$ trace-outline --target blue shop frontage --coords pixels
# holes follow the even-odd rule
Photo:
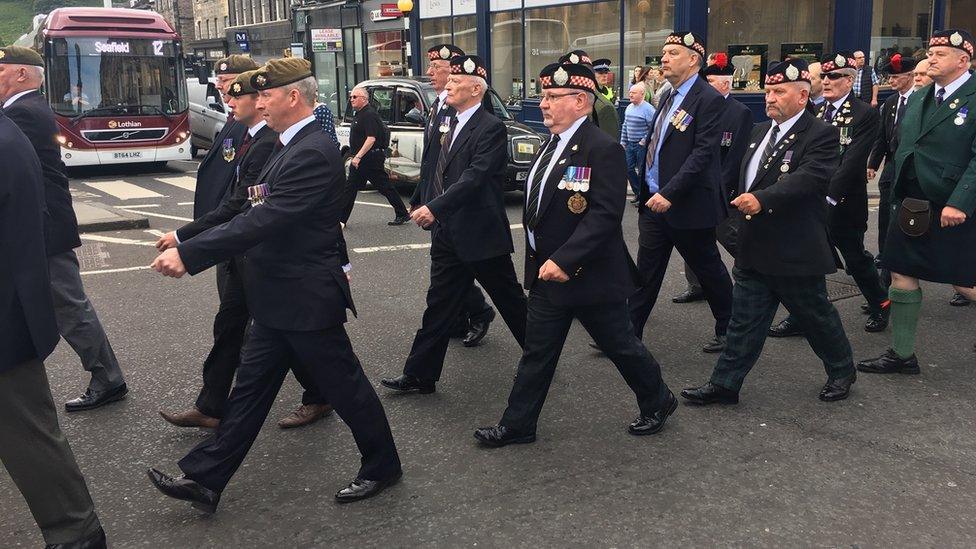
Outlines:
[[[537,75],[542,68],[570,49],[583,49],[593,58],[610,58],[616,93],[624,107],[635,68],[656,64],[666,36],[674,30],[691,30],[704,36],[710,52],[727,52],[737,70],[734,79],[735,97],[750,107],[758,120],[763,119],[763,78],[767,64],[792,54],[813,58],[836,49],[865,51],[871,65],[895,50],[909,55],[924,47],[933,29],[959,27],[976,30],[976,11],[971,0],[578,0],[418,0],[406,17],[388,0],[366,0],[295,7],[295,39],[306,57],[311,58],[324,96],[341,112],[349,90],[357,82],[369,78],[391,75],[423,74],[426,69],[425,49],[436,43],[453,42],[467,52],[484,56],[490,68],[490,84],[510,105],[514,114],[529,125],[542,130]]]

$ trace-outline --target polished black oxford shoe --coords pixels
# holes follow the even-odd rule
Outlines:
[[[739,396],[738,392],[708,382],[703,385],[698,387],[688,388],[681,391],[681,396],[689,401],[689,403],[700,405],[719,404],[736,404],[739,400]]]
[[[191,506],[206,513],[211,514],[215,512],[220,499],[220,492],[215,492],[184,476],[172,477],[151,467],[147,473],[154,486],[165,495],[172,498],[190,502]]]
[[[479,345],[488,332],[489,327],[491,323],[496,317],[496,313],[494,309],[489,309],[485,318],[478,320],[471,320],[469,329],[462,342],[463,346],[468,347],[474,347]]]
[[[866,373],[872,373],[889,374],[894,373],[912,375],[916,375],[920,373],[920,368],[915,354],[907,358],[902,358],[895,353],[892,349],[888,349],[884,354],[877,358],[859,361],[856,366],[857,370]]]
[[[788,317],[776,325],[769,328],[768,333],[769,337],[780,338],[802,336],[803,332],[796,323]]]
[[[388,222],[388,225],[393,226],[397,226],[405,224],[406,222],[410,220],[410,216],[398,216],[393,220]]]
[[[66,412],[74,412],[95,409],[110,403],[122,400],[127,396],[127,387],[125,383],[122,384],[114,388],[106,390],[94,390],[89,387],[82,396],[64,403]]]
[[[882,309],[882,311],[869,313],[868,318],[863,329],[867,332],[874,333],[884,331],[887,327],[889,323],[889,309]]]
[[[107,549],[107,543],[106,536],[103,528],[99,527],[97,531],[82,539],[66,543],[50,544],[45,545],[45,549]]]
[[[826,383],[819,394],[818,398],[822,401],[827,402],[837,401],[846,399],[849,395],[851,387],[857,379],[856,370],[850,375],[842,378],[832,379],[828,379]]]
[[[385,489],[398,482],[402,476],[402,471],[398,471],[394,476],[388,479],[380,481],[357,478],[352,481],[347,487],[339,491],[335,494],[335,498],[338,503],[348,503],[365,499],[375,496]]]
[[[701,291],[696,291],[688,289],[682,293],[672,298],[672,302],[675,303],[680,304],[696,302],[705,300],[705,294]]]
[[[502,425],[494,425],[496,426],[483,427],[476,430],[474,436],[478,441],[484,445],[492,447],[500,447],[512,444],[520,444],[533,443],[536,439],[535,433],[527,434],[516,432]]]
[[[628,427],[628,432],[633,435],[638,436],[655,434],[661,431],[664,427],[668,417],[676,411],[678,404],[676,397],[669,391],[668,398],[663,407],[652,414],[648,416],[642,415],[638,416]]]
[[[702,346],[702,351],[706,353],[721,353],[724,349],[726,345],[727,340],[725,335],[719,335],[714,337],[711,341]]]
[[[404,374],[394,378],[387,378],[381,379],[381,384],[385,387],[403,393],[410,393],[429,394],[435,392],[435,382],[423,381],[413,376]]]

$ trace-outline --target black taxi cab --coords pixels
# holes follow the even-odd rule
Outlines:
[[[392,182],[397,185],[413,186],[419,183],[420,167],[423,151],[423,135],[429,113],[437,94],[426,78],[385,77],[364,81],[357,85],[367,90],[371,102],[390,131],[390,143],[385,165]],[[527,126],[516,121],[494,90],[489,90],[486,100],[486,105],[490,103],[494,114],[506,124],[508,139],[508,163],[506,171],[505,191],[524,190],[526,180],[533,158],[541,146],[542,138]],[[337,127],[337,133],[344,156],[349,156],[349,137],[353,113],[351,106],[347,104],[342,119]]]

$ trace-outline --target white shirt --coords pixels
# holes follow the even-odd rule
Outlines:
[[[37,90],[26,90],[16,94],[12,96],[3,104],[2,108],[6,109],[7,108],[20,98],[25,95]]]
[[[295,136],[303,128],[310,123],[315,122],[315,116],[312,115],[299,121],[280,133],[279,138],[282,144],[286,146]]]
[[[463,112],[457,113],[455,117],[457,121],[457,124],[453,132],[450,146],[448,150],[449,152],[453,148],[456,138],[460,133],[463,127],[474,114],[481,106],[480,102],[473,106]]]
[[[257,124],[252,127],[248,129],[248,132],[251,137],[255,137],[255,136],[261,129],[267,125],[266,121],[262,118]]]
[[[541,181],[537,207],[541,207],[541,202],[546,182],[566,147],[578,129],[587,118],[587,116],[583,116],[578,119],[568,128],[559,134],[559,140],[549,163],[546,167]],[[526,180],[527,184],[531,185],[531,183],[534,179],[535,173],[539,167],[537,163],[530,171]],[[535,245],[534,232],[526,228],[528,239],[530,246],[535,250]],[[541,150],[545,150],[549,144],[548,141]],[[527,191],[526,197],[527,199],[529,194]]]
[[[948,85],[944,86],[945,90],[945,99],[947,99],[964,84],[968,81],[972,74],[969,71],[965,71],[962,75]],[[944,87],[934,83],[934,91],[936,95]]]
[[[438,94],[438,109],[435,115],[439,113],[447,107],[446,101],[447,95],[447,91],[446,89]]]
[[[834,108],[833,117],[837,116],[843,104],[847,99],[850,95],[850,92],[838,100],[830,103]]]
[[[779,131],[777,135],[777,142],[787,136],[790,130],[800,117],[804,114],[805,110],[801,109],[797,114],[780,124],[773,121],[769,129],[761,142],[757,144],[753,154],[747,167],[746,178],[746,191],[748,192],[751,188],[758,171],[761,158],[771,136],[773,128],[779,126]]]

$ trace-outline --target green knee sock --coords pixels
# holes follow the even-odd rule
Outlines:
[[[892,348],[899,357],[908,358],[914,354],[917,323],[922,299],[922,293],[921,288],[909,291],[891,287],[889,291],[891,314],[892,336]]]

